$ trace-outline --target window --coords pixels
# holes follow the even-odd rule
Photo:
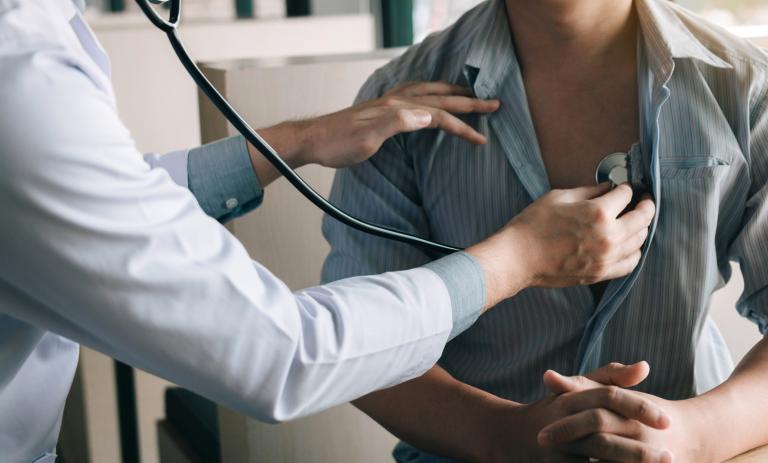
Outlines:
[[[413,15],[414,38],[416,42],[423,40],[426,36],[433,32],[443,29],[455,21],[466,11],[482,2],[482,0],[415,0]]]
[[[684,6],[697,12],[706,18],[725,27],[764,25],[768,25],[768,1],[764,0],[678,0],[678,2]]]

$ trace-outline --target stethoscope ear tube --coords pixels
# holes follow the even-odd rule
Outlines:
[[[459,248],[431,241],[423,238],[386,227],[373,224],[357,218],[339,209],[319,194],[296,173],[291,167],[286,164],[278,154],[239,114],[207,79],[190,57],[177,34],[177,27],[180,17],[180,0],[171,0],[171,9],[168,21],[164,19],[149,5],[148,0],[136,0],[142,10],[151,22],[166,34],[177,56],[198,87],[245,139],[250,143],[305,197],[317,207],[330,216],[348,226],[368,234],[413,245],[425,249],[447,254],[462,250]]]

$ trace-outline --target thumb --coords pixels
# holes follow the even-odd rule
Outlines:
[[[650,368],[647,362],[642,361],[631,365],[626,365],[616,362],[610,363],[586,375],[590,379],[603,385],[614,385],[626,388],[635,386],[647,378]]]
[[[560,394],[590,389],[606,385],[614,385],[626,388],[634,386],[640,383],[648,376],[650,368],[646,361],[642,361],[629,366],[614,362],[604,366],[584,376],[576,376],[568,377],[551,370],[544,373],[544,383],[551,392],[555,394]]]
[[[600,386],[600,384],[591,380],[584,376],[564,376],[552,370],[549,370],[544,373],[543,381],[545,385],[552,393],[556,395],[595,388]]]

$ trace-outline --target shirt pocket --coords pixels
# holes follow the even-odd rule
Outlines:
[[[730,162],[723,157],[708,155],[697,155],[693,156],[669,157],[660,159],[660,175],[662,180],[687,179],[698,179],[715,178],[727,171],[730,166]]]

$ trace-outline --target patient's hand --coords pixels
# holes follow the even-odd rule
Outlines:
[[[642,363],[628,366],[617,364],[610,364],[592,373],[580,381],[573,380],[574,387],[580,387],[575,391],[552,395],[530,405],[519,405],[506,408],[501,407],[492,425],[493,432],[490,461],[573,462],[586,462],[588,456],[581,452],[569,452],[559,446],[539,444],[539,431],[553,423],[562,423],[565,419],[578,414],[585,410],[602,409],[619,416],[627,416],[650,429],[662,429],[668,426],[669,418],[653,398],[637,394],[624,388],[633,386],[644,380],[648,373],[647,364]],[[610,461],[637,461],[618,458],[605,458]],[[636,460],[646,462],[664,461],[655,459]],[[652,457],[657,455],[648,453]]]
[[[542,446],[562,453],[619,462],[651,462],[668,463],[703,462],[708,461],[705,455],[700,454],[702,446],[697,442],[695,418],[699,412],[690,401],[669,401],[651,395],[633,391],[623,391],[612,399],[625,404],[615,407],[625,409],[633,402],[638,407],[636,399],[644,399],[648,403],[652,403],[668,417],[667,426],[651,426],[614,409],[602,407],[580,407],[567,416],[549,424],[539,432],[538,441]],[[594,394],[612,394],[617,392],[597,382],[581,377],[564,377],[552,371],[545,373],[545,382],[552,392],[559,394],[569,394],[573,400],[588,403],[588,396]],[[656,412],[642,411],[645,415]]]

